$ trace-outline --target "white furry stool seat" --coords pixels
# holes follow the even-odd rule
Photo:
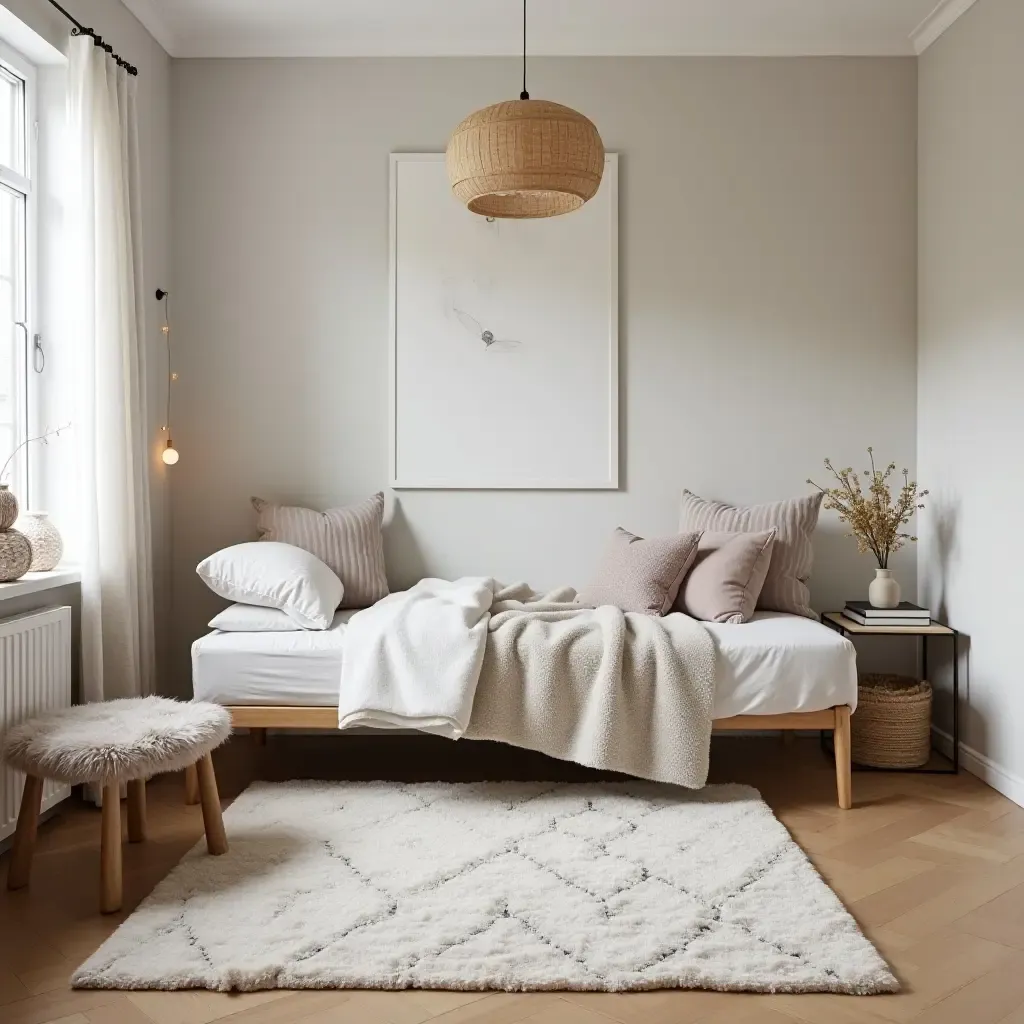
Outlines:
[[[227,847],[211,754],[231,733],[230,713],[219,705],[202,702],[181,702],[159,697],[145,697],[76,706],[32,719],[9,730],[4,743],[4,761],[27,774],[8,877],[8,889],[18,889],[28,885],[44,779],[54,779],[70,784],[97,782],[103,785],[101,860],[101,908],[105,913],[119,910],[122,903],[120,797],[121,783],[128,783],[128,838],[134,843],[146,839],[145,779],[152,775],[196,766],[208,849],[211,854],[225,854]]]
[[[183,769],[225,741],[231,732],[231,714],[219,705],[204,702],[188,703],[154,696],[75,706],[27,721],[8,731],[4,747],[6,763],[30,775],[76,784],[114,779],[123,781],[147,778],[155,774]]]

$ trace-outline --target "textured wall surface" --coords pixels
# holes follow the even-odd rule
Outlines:
[[[387,555],[393,585],[428,575],[488,574],[545,585],[585,582],[610,531],[619,524],[641,534],[673,531],[682,488],[740,503],[804,494],[824,455],[860,469],[865,445],[913,469],[916,452],[916,65],[909,59],[549,59],[531,61],[531,92],[576,106],[594,120],[621,163],[621,489],[612,493],[403,491],[388,497]],[[253,536],[250,495],[322,506],[358,499],[387,486],[388,153],[442,150],[451,129],[473,109],[517,92],[517,62],[503,59],[175,60],[172,71],[173,268],[179,365],[176,440],[183,455],[173,477],[175,676],[187,687],[189,646],[217,604],[194,575],[194,565],[214,549]],[[814,602],[820,609],[865,592],[872,568],[828,516],[818,536]],[[910,552],[896,567],[909,596],[914,592],[914,557]]]
[[[1024,802],[1024,705],[1018,631],[1024,604],[1024,535],[1012,521],[1024,502],[1020,448],[1024,433],[1024,138],[1021,113],[1024,94],[1024,5],[1018,0],[981,0],[923,55],[920,64],[920,245],[919,460],[921,479],[932,488],[931,511],[923,519],[919,574],[922,597],[968,636],[968,652],[960,668],[970,671],[964,742],[977,756],[969,755],[970,767],[1019,802]],[[949,726],[949,662],[940,676],[947,689],[941,720]]]

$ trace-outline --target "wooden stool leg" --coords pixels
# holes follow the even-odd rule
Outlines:
[[[130,843],[137,843],[145,841],[147,830],[146,779],[130,780],[127,784],[128,835]]]
[[[211,754],[206,754],[197,764],[200,794],[208,851],[211,855],[221,855],[228,852],[228,844],[222,818],[222,813],[212,758]]]
[[[250,728],[250,735],[254,744],[259,747],[266,746],[267,740],[267,732],[266,728]]]
[[[197,805],[200,801],[200,794],[198,776],[196,765],[194,764],[185,768],[184,772],[185,792],[185,803],[188,805]]]
[[[122,905],[122,846],[120,804],[120,783],[116,780],[108,780],[103,784],[102,806],[101,845],[100,907],[103,913],[113,913],[119,911]]]
[[[21,801],[14,842],[8,873],[7,888],[13,890],[24,888],[29,882],[43,788],[43,779],[28,775],[26,779]]]
[[[838,804],[841,809],[847,810],[852,807],[852,769],[851,746],[851,709],[847,706],[835,707],[834,748],[837,782]]]

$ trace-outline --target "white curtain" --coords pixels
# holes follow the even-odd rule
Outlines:
[[[74,431],[79,475],[77,528],[82,562],[82,698],[91,701],[151,694],[155,687],[152,556],[149,498],[149,429],[146,408],[141,204],[135,80],[88,37],[74,36],[69,47],[69,129],[71,185],[68,210],[70,287],[69,326],[75,359]]]

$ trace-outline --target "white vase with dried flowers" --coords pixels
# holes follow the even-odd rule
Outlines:
[[[918,538],[903,530],[917,510],[926,507],[918,500],[928,495],[928,490],[918,490],[917,481],[910,480],[908,470],[903,469],[903,484],[897,496],[893,497],[889,479],[896,469],[895,463],[891,463],[883,470],[876,469],[872,447],[867,448],[872,467],[862,475],[870,481],[867,492],[863,491],[860,476],[850,468],[838,469],[826,457],[824,464],[839,483],[838,487],[824,488],[809,479],[807,483],[824,493],[824,508],[838,511],[840,521],[849,524],[851,536],[857,539],[859,553],[872,553],[877,561],[876,577],[869,586],[869,602],[876,608],[893,608],[900,604],[900,588],[889,568],[889,557],[909,542],[916,542]]]

